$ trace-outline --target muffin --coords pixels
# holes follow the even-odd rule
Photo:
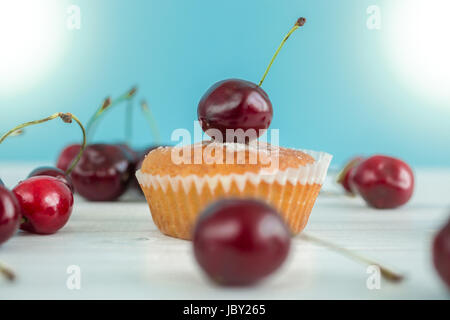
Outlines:
[[[251,144],[202,142],[197,144],[181,147],[161,147],[151,151],[144,159],[141,169],[137,171],[136,176],[148,202],[154,222],[161,232],[170,236],[183,239],[191,239],[191,234],[198,215],[210,203],[225,197],[240,197],[261,199],[276,208],[294,235],[301,232],[307,224],[308,219],[325,177],[332,156],[328,153],[284,148],[264,143]]]

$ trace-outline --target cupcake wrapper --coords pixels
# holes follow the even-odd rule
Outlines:
[[[315,201],[325,178],[332,156],[323,152],[301,150],[317,159],[314,163],[295,169],[290,168],[286,170],[271,173],[257,174],[253,173],[205,176],[200,177],[195,175],[184,176],[169,176],[151,175],[137,171],[136,176],[149,204],[153,220],[161,232],[171,236],[190,240],[193,226],[199,213],[210,203],[221,198],[230,197],[248,197],[257,198],[267,202],[278,210],[293,233],[297,234],[305,227]]]

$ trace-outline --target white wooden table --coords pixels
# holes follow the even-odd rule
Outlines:
[[[368,290],[366,282],[369,275],[365,267],[335,253],[297,238],[293,238],[293,244],[289,260],[275,275],[256,287],[246,288],[222,288],[211,283],[204,277],[194,261],[190,242],[171,238],[161,235],[153,223],[146,202],[126,200],[114,203],[90,203],[77,198],[73,214],[67,226],[55,235],[41,236],[20,232],[0,248],[0,259],[14,269],[18,277],[13,284],[0,279],[0,299],[234,299],[449,299],[450,295],[434,271],[431,260],[431,240],[438,227],[444,223],[450,214],[450,169],[416,171],[416,190],[413,200],[402,209],[379,211],[367,208],[361,200],[342,197],[320,196],[314,208],[306,230],[310,234],[329,240],[394,267],[407,275],[406,280],[400,284],[391,284],[382,280],[380,289]],[[34,165],[0,164],[0,175],[9,187],[25,176]],[[81,290],[69,290],[66,284],[68,277],[67,268],[72,265],[79,266],[81,271]],[[329,182],[325,187],[329,190],[335,187]]]

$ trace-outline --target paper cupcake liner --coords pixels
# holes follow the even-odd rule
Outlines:
[[[283,171],[277,171],[270,174],[257,174],[253,173],[205,176],[190,175],[186,176],[162,176],[143,173],[139,170],[136,175],[147,200],[154,221],[161,232],[170,236],[185,239],[190,239],[192,230],[198,215],[208,204],[222,198],[231,197],[250,197],[260,199],[270,204],[278,210],[293,233],[297,234],[305,227],[311,211],[326,175],[332,156],[324,152],[306,151],[301,150],[316,159],[316,162],[295,169],[291,168]]]

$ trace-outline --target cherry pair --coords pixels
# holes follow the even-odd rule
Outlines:
[[[20,224],[21,229],[35,233],[42,234],[50,234],[55,232],[62,228],[67,222],[71,216],[74,201],[73,194],[73,185],[69,175],[71,171],[76,165],[82,154],[86,142],[85,131],[80,121],[73,115],[69,113],[57,113],[46,118],[22,124],[9,131],[0,138],[0,144],[9,136],[25,127],[49,121],[58,118],[62,119],[65,123],[71,123],[74,119],[83,131],[83,144],[78,154],[66,172],[56,168],[48,167],[41,167],[32,171],[26,180],[20,182],[11,192],[2,184],[1,188],[0,207],[0,242],[3,242],[10,238]]]
[[[67,222],[70,217],[73,206],[73,195],[68,185],[60,179],[49,176],[36,176],[21,182],[11,191],[7,189],[4,185],[0,185],[0,244],[5,242],[14,235],[19,227],[23,230],[40,234],[49,234],[54,233],[63,227]]]
[[[376,155],[365,159],[361,157],[357,157],[351,160],[344,168],[339,175],[338,181],[348,193],[354,195],[359,193],[369,206],[379,209],[389,209],[398,207],[407,203],[412,196],[414,188],[414,176],[411,167],[403,161],[399,159],[382,155]]]
[[[141,150],[134,150],[126,143],[119,143],[117,144],[90,144],[86,147],[82,157],[70,175],[75,191],[87,200],[94,201],[115,201],[131,186],[141,190],[135,177],[135,171],[139,169],[146,154],[158,146],[154,146]],[[133,88],[114,100],[107,97],[88,122],[86,131],[88,136],[92,133],[93,129],[104,113],[121,102],[126,101],[130,102],[135,95],[137,88]],[[63,149],[58,158],[56,166],[65,172],[76,156],[79,152],[81,148],[81,144],[72,144]],[[141,105],[144,114],[149,122],[155,136],[159,141],[159,137],[153,117],[145,100]],[[131,123],[127,123],[127,127],[131,129]],[[127,117],[129,122],[132,117]]]

